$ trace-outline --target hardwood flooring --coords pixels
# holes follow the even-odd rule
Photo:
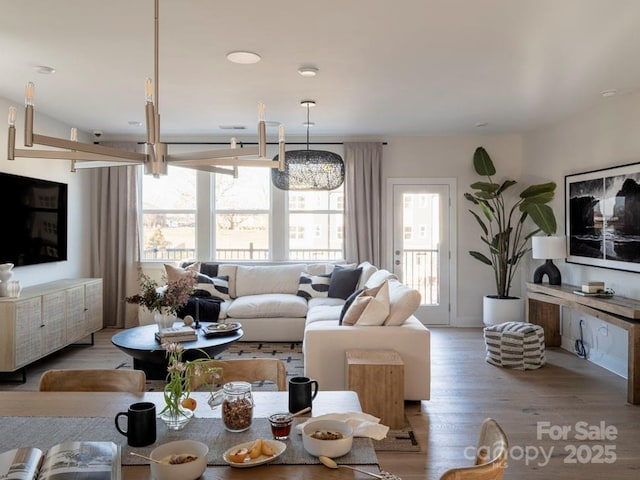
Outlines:
[[[501,424],[510,440],[510,458],[504,479],[640,479],[640,407],[626,404],[626,380],[570,353],[559,349],[547,349],[547,365],[538,370],[523,372],[494,367],[484,361],[484,345],[481,328],[458,329],[432,327],[431,401],[405,403],[405,412],[421,445],[421,453],[378,452],[378,457],[382,468],[407,480],[427,479],[437,480],[447,468],[472,464],[469,453],[475,446],[481,422],[486,417],[493,417]],[[109,343],[114,330],[104,330],[96,334],[96,345],[92,347],[70,347],[31,366],[27,383],[23,385],[1,383],[0,390],[34,390],[38,388],[39,373],[49,368],[78,368],[113,367],[128,358]],[[581,434],[587,429],[590,438],[583,439]],[[563,428],[566,435],[555,436]]]

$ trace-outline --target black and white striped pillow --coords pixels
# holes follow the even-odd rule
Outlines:
[[[306,299],[328,297],[328,293],[331,276],[332,274],[314,275],[304,272],[300,274],[299,285],[297,295]]]
[[[210,293],[213,297],[217,297],[225,301],[230,300],[229,289],[229,276],[225,275],[223,276],[212,277],[199,273],[196,277],[196,283],[194,287],[195,290],[204,290]]]

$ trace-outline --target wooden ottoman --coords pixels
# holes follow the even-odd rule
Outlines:
[[[364,349],[346,350],[346,382],[348,390],[357,392],[364,412],[380,418],[382,424],[386,425],[393,429],[401,429],[404,425],[404,364],[399,354],[395,350]]]
[[[486,362],[498,366],[523,370],[539,368],[545,364],[545,349],[544,330],[542,326],[534,324],[521,322],[506,322],[501,324],[495,325],[484,328],[484,336],[486,347]]]

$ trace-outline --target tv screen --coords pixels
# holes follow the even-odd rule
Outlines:
[[[2,232],[0,236],[0,263],[12,263],[16,266],[22,266],[67,260],[67,184],[15,175],[0,172],[0,201]]]

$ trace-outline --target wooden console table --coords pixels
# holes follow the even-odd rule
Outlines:
[[[616,295],[610,298],[587,297],[572,293],[581,287],[570,285],[555,286],[544,284],[527,283],[527,318],[529,322],[541,325],[545,331],[545,342],[547,346],[560,346],[560,306],[566,306],[626,330],[628,334],[628,383],[627,401],[632,404],[640,404],[640,301]]]

